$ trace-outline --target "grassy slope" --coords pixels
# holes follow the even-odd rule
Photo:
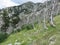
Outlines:
[[[4,42],[0,43],[0,45],[6,45],[10,43],[12,43],[12,45],[14,45],[14,44],[16,41],[17,39],[18,41],[19,42],[23,45],[49,45],[49,38],[54,35],[55,35],[56,39],[56,41],[55,45],[60,45],[59,41],[60,43],[60,16],[56,16],[54,19],[56,23],[56,27],[55,28],[51,27],[48,23],[48,28],[50,29],[46,30],[42,30],[44,29],[42,27],[38,27],[38,25],[35,26],[36,29],[34,30],[35,29],[28,30],[24,29],[23,31],[13,34],[10,35]]]

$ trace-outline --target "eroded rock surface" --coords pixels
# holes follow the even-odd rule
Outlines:
[[[45,21],[44,18],[46,18],[46,20],[49,20],[49,16],[51,16],[49,15],[51,11],[52,11],[54,17],[56,14],[58,14],[60,11],[59,9],[60,9],[60,4],[57,5],[55,2],[56,5],[54,7],[55,9],[54,11],[50,10],[52,8],[53,2],[50,1],[47,1],[47,5],[46,2],[43,3],[33,3],[33,2],[28,2],[18,6],[14,6],[14,7],[8,7],[8,8],[4,8],[4,9],[0,10],[0,32],[6,32],[6,33],[10,34],[11,32],[13,32],[14,30],[21,29],[22,26],[26,24],[32,24],[33,26],[34,22],[37,22],[40,23],[41,21],[44,22],[44,27],[47,27],[45,26],[45,22],[44,22]],[[46,5],[48,6],[46,7]],[[45,16],[45,17],[44,16]],[[44,20],[44,21],[43,20]]]

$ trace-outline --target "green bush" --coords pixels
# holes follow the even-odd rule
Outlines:
[[[0,34],[0,43],[4,41],[8,36],[8,34],[4,33],[5,34],[1,33]]]
[[[29,24],[25,24],[27,25],[23,25],[22,28],[23,29],[27,29],[28,30],[33,29],[33,25]]]

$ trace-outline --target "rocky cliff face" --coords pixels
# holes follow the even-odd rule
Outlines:
[[[40,23],[43,20],[44,15],[46,15],[47,18],[49,17],[48,14],[50,11],[49,10],[50,9],[53,3],[51,5],[51,2],[50,1],[48,1],[48,4],[46,8],[46,2],[45,3],[33,3],[33,2],[28,2],[18,6],[10,7],[0,10],[0,32],[6,32],[6,33],[10,34],[13,30],[21,29],[22,26],[26,24],[32,24],[33,25],[34,22],[39,22]],[[57,10],[58,7],[59,7],[59,9],[60,9],[60,6],[56,5],[56,7],[55,7],[54,15],[57,14],[60,10]],[[57,11],[59,11],[57,12]],[[47,11],[46,11],[47,10]],[[44,12],[45,12],[45,13]],[[47,12],[48,12],[48,13]]]

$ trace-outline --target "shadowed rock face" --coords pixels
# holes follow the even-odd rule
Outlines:
[[[25,25],[25,24],[34,24],[34,22],[39,22],[40,23],[43,19],[45,14],[47,18],[49,18],[49,15],[48,14],[52,11],[49,11],[51,7],[52,4],[54,4],[52,3],[51,5],[50,1],[48,1],[49,4],[47,5],[47,8],[46,8],[46,3],[33,3],[33,2],[28,2],[18,6],[10,7],[0,10],[0,30],[1,32],[6,32],[6,33],[10,34],[13,30],[21,29],[22,25]],[[58,7],[56,5],[55,10],[54,12],[53,15],[55,15],[56,12],[56,10],[58,11],[57,9]],[[49,12],[47,13],[47,12]],[[60,7],[60,6],[59,6]],[[57,7],[57,8],[56,8]],[[59,8],[60,9],[60,8]]]

